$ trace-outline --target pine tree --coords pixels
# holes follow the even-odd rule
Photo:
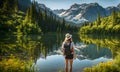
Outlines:
[[[47,13],[46,8],[43,14],[43,19],[46,20],[47,18]]]
[[[41,28],[43,27],[43,17],[42,13],[40,9],[38,9],[38,23]]]
[[[37,17],[38,13],[36,7],[34,3],[32,3],[32,4],[28,9],[26,15],[26,19],[24,20],[31,22],[29,23],[34,23],[38,22],[38,18]]]
[[[30,16],[30,9],[29,7],[26,13],[25,22],[29,22]]]
[[[43,25],[44,23],[43,28],[46,33],[47,29],[47,17],[48,19],[47,15],[46,8],[43,14],[43,21],[44,21]]]
[[[113,8],[112,15],[112,22],[114,26],[116,23],[116,14],[114,9]]]
[[[100,25],[101,23],[101,19],[100,21],[101,16],[100,18],[100,13],[98,13],[97,18],[97,25]]]
[[[10,5],[9,0],[5,0],[3,5],[3,9],[1,9],[5,12],[9,11],[10,9],[9,10]]]
[[[18,0],[14,0],[14,8],[15,12],[18,12]]]
[[[65,19],[63,18],[62,24],[63,25],[61,26],[63,31],[65,28]]]
[[[5,0],[1,2],[3,3],[2,6],[2,11],[8,15],[10,14],[8,13],[13,13],[18,11],[18,0]]]

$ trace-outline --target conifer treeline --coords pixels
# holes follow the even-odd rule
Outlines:
[[[16,27],[19,23],[16,17],[15,19],[15,16],[12,16],[18,12],[18,0],[0,0],[0,34],[10,34],[14,32],[15,30],[16,32]]]
[[[44,33],[45,32],[74,32],[78,31],[78,27],[76,26],[71,25],[67,24],[66,23],[64,19],[60,20],[57,19],[55,15],[53,15],[51,11],[50,15],[47,14],[47,10],[45,8],[45,10],[43,13],[40,9],[36,9],[36,6],[34,1],[31,6],[28,8],[25,19],[26,22],[35,23],[37,23]]]
[[[19,8],[18,4],[19,6],[18,0],[0,0],[0,33],[9,34],[7,33],[11,34],[15,33],[14,34],[18,33],[23,34],[37,34],[41,33],[41,31],[45,33],[46,32],[76,32],[78,29],[78,27],[67,24],[66,23],[64,19],[59,19],[54,16],[53,15],[51,12],[49,16],[46,9],[44,12],[42,11],[38,8],[36,8],[36,4],[34,0],[34,3],[33,1],[30,7],[28,8],[26,13],[22,11],[21,12]]]
[[[90,34],[90,33],[94,34],[92,33],[97,34],[119,34],[120,32],[120,12],[116,12],[113,10],[111,14],[111,16],[101,18],[99,13],[98,16],[97,20],[91,23],[85,23],[80,29],[80,33],[85,33]]]
[[[0,12],[1,14],[6,13],[7,15],[11,13],[17,12],[18,10],[18,0],[0,0],[0,7],[1,11]]]

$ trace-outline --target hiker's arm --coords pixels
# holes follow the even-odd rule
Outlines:
[[[61,51],[64,52],[64,43],[62,43],[62,46],[61,49],[62,47]]]
[[[74,54],[74,46],[72,46],[72,54]]]

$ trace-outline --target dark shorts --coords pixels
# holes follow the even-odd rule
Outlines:
[[[66,56],[65,55],[65,59],[73,59],[73,54],[71,54]]]

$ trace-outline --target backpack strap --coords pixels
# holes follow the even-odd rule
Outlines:
[[[71,49],[71,42],[70,40],[69,48]]]

